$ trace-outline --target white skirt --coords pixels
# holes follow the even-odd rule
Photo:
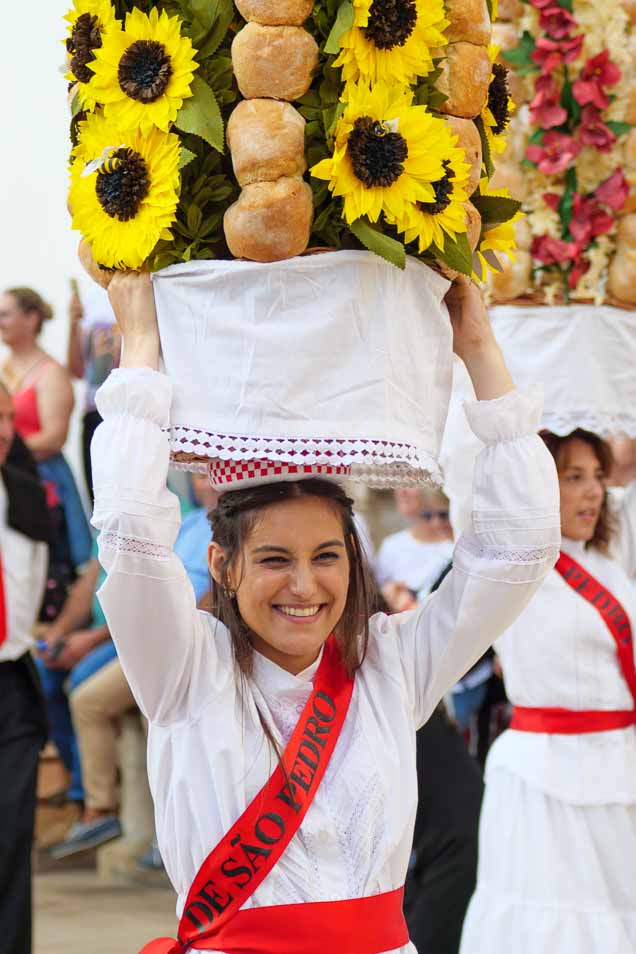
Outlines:
[[[558,800],[502,768],[492,773],[485,792],[480,825],[479,858],[477,887],[466,916],[459,954],[636,954],[636,805],[574,805]]]

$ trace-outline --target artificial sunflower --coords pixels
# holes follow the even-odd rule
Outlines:
[[[507,142],[505,134],[515,107],[511,98],[508,80],[508,69],[495,61],[501,48],[491,43],[488,48],[491,61],[491,76],[487,100],[481,112],[481,117],[487,140],[492,154],[501,154],[506,148]]]
[[[488,271],[495,273],[501,271],[499,260],[501,255],[506,255],[513,263],[515,259],[514,251],[517,247],[515,229],[514,225],[523,215],[522,211],[518,211],[506,221],[489,224],[484,220],[481,238],[475,253],[475,272],[473,277],[480,281],[484,279]],[[488,186],[488,180],[484,178],[480,181],[479,194],[483,197],[490,198],[513,199],[507,189],[489,191]],[[480,271],[476,272],[478,263]]]
[[[95,96],[104,107],[106,117],[115,120],[121,129],[138,129],[146,135],[154,125],[167,132],[185,99],[192,95],[191,88],[194,71],[198,68],[190,38],[181,35],[181,21],[154,7],[148,16],[137,8],[127,14],[125,26],[108,31],[90,66],[95,75],[92,84]]]
[[[443,176],[431,184],[434,190],[434,200],[416,203],[411,210],[407,227],[403,229],[406,242],[418,241],[419,253],[425,252],[433,243],[440,249],[444,248],[446,234],[453,240],[458,233],[467,232],[466,214],[463,203],[469,198],[466,188],[470,174],[470,165],[466,163],[464,150],[456,146],[457,138],[452,135],[443,121],[439,120],[447,136],[446,153],[442,163],[444,171]]]
[[[434,183],[443,178],[447,144],[447,130],[443,121],[434,118],[425,106],[412,106],[413,92],[404,88],[380,83],[370,86],[361,82],[348,86],[344,111],[336,126],[333,155],[314,166],[311,171],[316,178],[327,180],[334,197],[342,197],[344,201],[344,218],[348,224],[365,215],[375,223],[383,213],[399,226],[407,223],[409,213],[416,202],[435,202]]]
[[[344,81],[365,80],[372,83],[382,81],[388,84],[411,85],[418,76],[425,76],[433,70],[431,50],[444,46],[447,42],[443,32],[450,22],[446,19],[443,0],[353,0],[355,21],[353,26],[340,39],[341,52],[333,65],[341,68]]]
[[[71,179],[69,200],[74,226],[90,244],[95,262],[107,268],[140,268],[160,239],[172,239],[170,228],[175,219],[179,196],[180,175],[179,170],[180,148],[178,135],[153,128],[146,137],[138,129],[125,133],[97,111],[80,124],[78,144],[72,152]]]
[[[91,93],[90,84],[95,76],[89,66],[95,59],[95,51],[102,46],[104,33],[116,22],[116,14],[110,0],[74,0],[73,6],[64,17],[69,26],[65,43],[68,59],[69,72],[64,76],[70,84],[77,84],[82,110],[93,111],[97,103]]]

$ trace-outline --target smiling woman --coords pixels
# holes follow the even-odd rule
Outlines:
[[[94,437],[95,524],[100,530],[100,559],[108,575],[99,595],[132,691],[150,722],[148,763],[161,853],[179,897],[179,942],[164,938],[148,945],[147,954],[184,954],[185,950],[238,951],[280,951],[414,954],[402,912],[403,883],[410,857],[416,804],[415,730],[427,720],[442,697],[527,604],[554,561],[559,537],[555,464],[535,432],[541,410],[536,395],[515,392],[475,286],[459,285],[447,296],[457,352],[466,363],[479,400],[467,409],[472,427],[485,444],[475,484],[475,527],[457,543],[453,569],[430,601],[412,612],[390,616],[374,612],[373,588],[352,518],[351,502],[336,481],[342,467],[247,460],[226,468],[229,476],[211,519],[215,537],[209,548],[214,614],[196,611],[192,589],[172,548],[179,522],[177,502],[166,486],[172,381],[158,370],[159,340],[153,294],[148,274],[115,274],[108,291],[124,337],[124,358],[97,395],[104,422]]]

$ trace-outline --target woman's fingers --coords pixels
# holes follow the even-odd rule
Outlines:
[[[83,239],[79,242],[78,255],[80,262],[89,276],[103,288],[107,289],[114,274],[114,271],[100,267],[95,261],[90,247],[87,241]]]

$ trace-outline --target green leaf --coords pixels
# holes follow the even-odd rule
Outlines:
[[[474,121],[479,132],[482,146],[482,162],[488,178],[492,177],[495,171],[495,166],[493,160],[489,141],[487,137],[484,124],[482,119],[479,115]]]
[[[574,96],[572,80],[566,79],[563,85],[561,93],[561,104],[568,114],[573,120],[575,124],[579,123],[581,118],[582,108]]]
[[[224,150],[224,126],[219,106],[214,93],[204,80],[195,75],[192,84],[192,96],[185,101],[177,116],[175,123],[178,129],[185,133],[191,133],[199,136],[221,154]]]
[[[436,256],[453,270],[471,277],[473,269],[473,254],[469,244],[467,234],[465,233],[459,233],[453,241],[447,234],[445,237],[445,242],[443,251],[436,246],[431,246],[431,249]]]
[[[371,225],[367,218],[359,218],[349,226],[350,230],[366,248],[402,270],[406,268],[406,252],[402,243],[384,234],[377,228]]]
[[[72,99],[71,106],[71,119],[73,119],[82,112],[82,106],[80,97],[78,89],[74,95]]]
[[[209,6],[216,9],[216,18],[211,29],[199,40],[202,44],[198,50],[197,58],[200,62],[210,57],[215,53],[226,37],[234,15],[234,8],[231,0],[197,0],[201,6]]]
[[[526,30],[522,35],[518,45],[514,48],[505,50],[502,55],[507,62],[517,67],[528,66],[539,69],[532,61],[532,54],[535,48],[535,38]]]
[[[624,122],[610,120],[606,122],[607,127],[618,137],[625,135],[633,128],[632,124]]]
[[[188,149],[184,147],[181,148],[180,156],[179,169],[183,169],[192,161],[197,158],[196,154]]]
[[[191,204],[187,210],[187,225],[190,232],[194,235],[198,234],[203,218],[202,213],[200,208],[193,204]]]
[[[559,204],[558,210],[562,224],[562,237],[566,239],[571,239],[571,235],[569,232],[569,226],[572,220],[573,212],[574,197],[578,188],[578,179],[575,167],[570,167],[567,171],[565,177],[566,186]]]
[[[355,13],[351,0],[343,0],[340,6],[333,26],[325,44],[324,51],[328,54],[338,54],[340,51],[340,38],[354,25],[355,19]]]
[[[512,198],[497,196],[482,196],[476,193],[471,200],[481,215],[482,225],[491,228],[495,226],[509,221],[521,209],[521,202]]]

